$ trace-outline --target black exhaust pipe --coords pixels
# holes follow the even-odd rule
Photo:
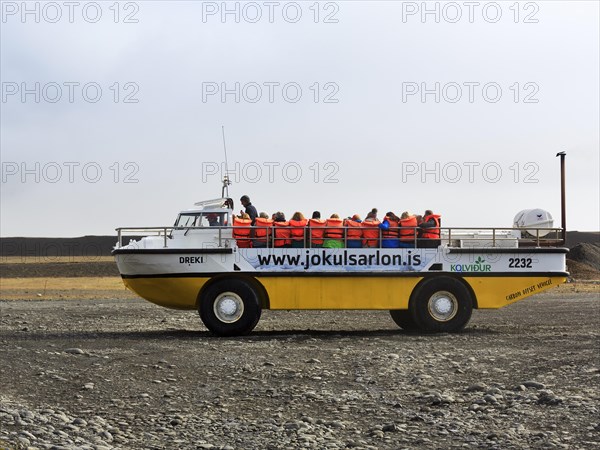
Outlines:
[[[565,160],[566,152],[563,151],[556,154],[557,157],[560,156],[561,172],[561,216],[562,238],[562,245],[566,245],[566,209],[565,174]]]

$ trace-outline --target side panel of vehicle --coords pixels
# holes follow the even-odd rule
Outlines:
[[[480,309],[497,309],[511,304],[538,293],[557,286],[566,282],[566,276],[554,276],[514,277],[509,276],[495,277],[465,277],[464,279],[471,287],[477,299],[477,307]]]
[[[414,289],[424,278],[423,276],[405,277],[382,277],[378,276],[354,277],[333,276],[317,277],[258,277],[259,281],[265,286],[269,296],[271,309],[408,309],[409,299]],[[537,276],[533,277],[509,276],[504,275],[496,277],[487,276],[455,277],[469,287],[473,293],[474,307],[478,308],[497,309],[556,286],[567,281],[564,276],[549,277]],[[446,273],[426,277],[427,279],[450,275]]]
[[[348,277],[340,276],[259,276],[255,278],[258,287],[263,286],[268,302],[263,308],[279,310],[330,310],[353,309],[375,310],[382,309],[407,309],[410,296],[414,289],[424,277],[420,276],[409,277],[355,276]],[[462,280],[474,293],[474,307],[492,309],[497,309],[556,286],[566,281],[565,276],[539,276],[530,277],[496,276],[471,276],[457,279]],[[144,299],[162,306],[177,309],[196,309],[199,294],[203,287],[212,278],[206,277],[162,277],[146,277],[124,278],[125,285]],[[235,274],[228,274],[232,278],[236,278]],[[446,272],[438,276],[448,276]],[[249,275],[237,275],[242,278]]]
[[[125,278],[124,276],[123,281],[126,287],[131,290],[144,299],[161,306],[174,309],[196,309],[197,299],[200,291],[206,282],[210,281],[210,277],[147,277]]]
[[[295,277],[291,276],[256,277],[264,286],[269,295],[270,303],[270,309],[285,310],[311,310],[372,309],[406,309],[412,291],[422,278],[418,276],[410,277],[353,276],[349,277],[341,276],[299,276]]]

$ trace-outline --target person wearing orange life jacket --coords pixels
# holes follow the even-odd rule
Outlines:
[[[330,217],[326,222],[325,231],[325,239],[323,243],[323,248],[344,248],[344,238],[343,221],[338,215],[334,213]]]
[[[414,248],[415,246],[418,221],[416,216],[412,215],[406,211],[402,213],[400,218],[399,229],[399,238],[400,242],[399,246],[402,248]]]
[[[255,220],[254,229],[253,248],[266,248],[271,241],[272,232],[273,220],[269,218],[265,212],[261,212]]]
[[[311,248],[322,248],[323,246],[326,221],[321,219],[321,215],[319,211],[313,211],[312,218],[308,220],[309,243]]]
[[[417,221],[417,225],[419,228],[418,227],[416,231],[417,235],[417,243],[420,238],[421,240],[422,231],[423,231],[420,227],[420,226],[423,222],[423,216],[418,214],[415,216]]]
[[[289,223],[285,218],[284,212],[278,212],[274,214],[275,220],[274,218],[273,224],[274,248],[289,248],[291,244],[291,233]]]
[[[382,248],[400,248],[399,233],[399,225],[400,219],[391,211],[386,213],[386,216],[383,221],[379,226],[382,231]]]
[[[251,220],[249,214],[244,213],[239,216],[234,215],[233,220],[233,236],[236,240],[238,248],[252,248],[252,242],[250,238],[252,220]]]
[[[362,221],[359,215],[355,214],[352,218],[349,218],[344,221],[344,225],[346,228],[346,240],[348,248],[362,248],[362,237],[363,233],[362,226]]]
[[[426,210],[424,214],[423,221],[419,226],[421,230],[421,237],[419,240],[419,247],[424,248],[436,248],[442,243],[440,238],[441,234],[440,226],[441,228],[441,216],[435,214],[430,210]]]
[[[377,218],[377,209],[373,208],[367,215],[365,220],[361,224],[363,228],[362,232],[363,238],[363,247],[368,248],[375,248],[379,247],[380,234],[380,230],[379,228],[380,222]]]
[[[377,217],[378,209],[373,207],[371,211],[367,213],[365,221],[369,220],[370,219],[374,219],[375,221],[379,221],[379,219]]]
[[[308,223],[308,221],[301,212],[295,212],[293,216],[289,221],[289,224],[291,228],[291,248],[302,248],[306,247],[305,242],[306,227]]]

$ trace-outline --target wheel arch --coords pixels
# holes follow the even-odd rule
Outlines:
[[[258,292],[260,300],[261,309],[270,309],[270,302],[267,290],[262,283],[252,276],[228,273],[211,277],[202,287],[197,295],[195,308],[198,309],[202,298],[207,289],[217,282],[232,280],[240,280],[245,282],[252,286]]]

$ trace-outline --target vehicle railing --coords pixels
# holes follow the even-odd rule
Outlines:
[[[183,231],[185,236],[191,230],[204,230],[217,231],[217,243],[218,247],[228,246],[229,241],[231,238],[223,236],[223,231],[232,229],[234,227],[228,226],[193,227],[161,226],[156,227],[122,227],[116,228],[117,234],[117,248],[123,247],[123,238],[129,237],[131,238],[150,237],[155,236],[163,238],[163,248],[168,248],[168,241],[172,238],[174,230]]]
[[[246,243],[250,241],[254,244],[259,243],[261,247],[273,248],[290,246],[284,241],[303,241],[302,248],[312,248],[314,240],[320,241],[331,240],[343,242],[345,248],[350,240],[361,240],[364,248],[365,242],[376,243],[367,247],[381,248],[386,240],[398,241],[411,244],[414,249],[436,240],[451,247],[455,247],[459,240],[472,242],[491,241],[490,247],[500,247],[505,242],[514,241],[520,246],[536,246],[565,245],[561,238],[562,228],[508,228],[486,227],[475,228],[471,227],[434,227],[425,229],[418,227],[390,227],[387,231],[380,228],[365,229],[371,232],[377,231],[377,236],[364,236],[365,228],[360,228],[361,236],[354,239],[348,237],[348,230],[356,232],[358,227],[304,227],[302,237],[291,236],[291,230],[298,230],[298,227],[284,227],[255,226],[251,227],[233,227],[237,229],[244,230],[250,229],[250,237],[237,237],[234,230],[233,236],[239,242]],[[419,233],[426,231],[430,232],[440,231],[440,239],[419,237]],[[410,239],[403,239],[399,237],[388,237],[384,234],[391,233],[399,235],[401,230],[413,235]],[[343,237],[339,238],[327,236],[327,230],[342,230]],[[253,230],[265,229],[265,236],[258,238],[253,234]],[[313,229],[323,233],[322,237],[314,237],[311,231]],[[521,237],[516,237],[515,232],[519,232]],[[524,236],[525,231],[529,236]]]
[[[386,240],[398,241],[411,248],[428,247],[438,241],[438,245],[446,245],[450,247],[459,247],[462,240],[471,243],[486,241],[485,247],[502,247],[504,242],[515,241],[518,247],[535,247],[564,245],[561,228],[508,228],[486,227],[479,228],[467,227],[434,227],[430,228],[410,227],[390,227],[387,231],[380,228],[334,227],[303,227],[302,237],[291,237],[292,229],[297,232],[299,228],[290,226],[282,227],[264,226],[236,227],[230,226],[172,227],[122,227],[116,229],[118,237],[117,248],[123,247],[123,238],[129,236],[157,236],[163,238],[163,248],[168,248],[168,242],[173,236],[173,230],[184,231],[186,237],[191,230],[217,231],[217,247],[231,247],[231,240],[235,239],[240,247],[273,248],[289,247],[292,241],[302,241],[302,248],[314,248],[320,246],[312,241],[338,240],[344,247],[348,248],[348,241],[359,240],[362,248],[388,248]],[[439,231],[439,238],[423,238],[418,235],[424,231],[430,233]],[[414,235],[408,239],[385,236],[390,233],[400,236],[400,230]],[[355,232],[359,231],[361,236],[354,239],[348,237],[348,230]],[[342,233],[342,238],[327,236],[333,230]],[[249,230],[249,236],[237,236],[235,231]],[[377,236],[364,236],[365,229],[372,233],[377,231]],[[313,237],[312,230],[317,230],[322,236]],[[264,236],[256,236],[257,230],[264,230]],[[223,235],[225,230],[232,232],[232,237]],[[521,233],[518,238],[515,232]]]

